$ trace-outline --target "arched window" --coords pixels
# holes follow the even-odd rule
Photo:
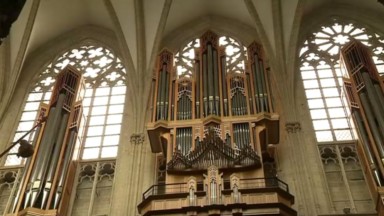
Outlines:
[[[231,72],[244,73],[245,67],[245,62],[247,54],[247,50],[246,47],[242,46],[239,42],[232,38],[227,36],[221,36],[219,39],[219,46],[224,50],[226,57],[226,68],[227,72]],[[198,50],[200,47],[200,39],[194,39],[181,49],[175,54],[175,64],[177,71],[177,76],[191,76],[194,70],[194,62],[196,58],[196,55],[199,55]]]
[[[308,37],[300,51],[300,69],[302,78],[313,124],[316,135],[317,142],[332,142],[353,140],[357,138],[353,134],[351,123],[348,118],[349,114],[349,110],[345,108],[344,98],[342,90],[342,74],[339,61],[341,47],[353,38],[359,40],[366,45],[371,47],[374,55],[373,59],[380,73],[384,73],[384,38],[380,35],[369,30],[351,23],[339,22],[334,21],[334,24],[322,26],[316,30]]]
[[[351,208],[353,213],[362,212],[369,212],[374,210],[374,205],[371,199],[359,159],[357,147],[353,141],[357,139],[353,129],[354,128],[349,109],[346,102],[346,96],[343,89],[343,76],[345,76],[340,68],[340,49],[353,38],[372,48],[374,61],[380,73],[384,73],[384,41],[382,36],[365,28],[350,22],[345,22],[333,20],[333,23],[321,26],[307,37],[300,51],[300,70],[311,116],[316,136],[319,151],[323,165],[324,173],[328,184],[329,194],[332,201],[332,205],[336,212],[342,213],[345,208]],[[354,195],[359,193],[359,197]]]
[[[22,115],[14,137],[14,141],[23,135],[32,128],[36,121],[39,106],[41,102],[48,103],[50,98],[52,89],[57,75],[68,64],[73,66],[77,69],[82,72],[86,84],[85,95],[83,102],[85,120],[83,123],[85,127],[83,135],[80,140],[82,148],[81,159],[85,160],[89,159],[112,158],[116,157],[120,133],[123,114],[126,90],[126,71],[120,59],[110,50],[104,47],[96,45],[92,43],[87,43],[67,51],[52,60],[42,71],[36,79],[32,88],[27,97]],[[10,151],[5,162],[6,166],[23,164],[23,159],[16,156],[17,147]],[[32,133],[24,139],[26,139],[31,142],[36,134]]]

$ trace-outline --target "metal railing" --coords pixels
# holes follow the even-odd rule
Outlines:
[[[240,179],[240,185],[239,189],[246,189],[265,188],[279,188],[289,193],[289,188],[287,184],[281,180],[277,178],[250,178],[246,179]]]
[[[279,188],[289,193],[289,189],[288,185],[284,182],[277,178],[248,178],[246,179],[240,179],[239,190],[246,190],[262,188]],[[150,188],[143,193],[143,200],[145,200],[151,196],[160,195],[178,194],[185,193],[189,193],[189,189],[187,183],[176,183],[172,184],[160,184],[151,186]],[[228,180],[224,180],[223,190],[233,190],[230,187],[230,183]],[[201,182],[197,182],[198,187],[196,192],[201,191],[205,189]]]
[[[150,188],[143,193],[143,200],[147,199],[148,197],[156,195],[175,194],[184,193],[188,193],[188,190],[187,183],[176,183],[172,184],[160,184],[151,186]]]

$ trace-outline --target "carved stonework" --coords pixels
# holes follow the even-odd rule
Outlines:
[[[208,167],[207,171],[207,175],[203,174],[204,178],[205,189],[206,187],[207,189],[207,196],[210,204],[217,204],[221,203],[221,191],[223,188],[223,178],[222,180],[223,173],[219,173],[219,170],[217,166],[212,165]]]
[[[133,144],[142,144],[144,141],[144,134],[142,133],[133,133],[130,138],[130,142]]]
[[[300,122],[287,122],[285,126],[287,132],[290,133],[295,133],[301,131],[301,126]]]
[[[189,176],[188,184],[189,197],[188,195],[189,202],[190,207],[191,206],[195,206],[196,204],[196,197],[195,193],[197,189],[197,186],[196,177],[191,176],[190,178]]]
[[[240,180],[238,176],[236,174],[232,174],[230,177],[230,181],[232,192],[233,190],[232,195],[233,203],[239,203],[240,201],[240,195],[241,195],[239,191],[240,184]]]

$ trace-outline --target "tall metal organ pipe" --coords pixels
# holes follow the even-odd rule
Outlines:
[[[368,161],[373,173],[375,180],[378,185],[382,186],[383,184],[380,172],[377,168],[377,163],[372,154],[372,152],[367,132],[363,123],[363,121],[359,111],[355,110],[352,111],[352,116],[354,117],[355,121],[357,124],[358,128],[357,128],[361,138],[364,151],[368,158]]]
[[[65,214],[67,207],[60,200],[54,201],[55,194],[58,192],[58,186],[64,187],[68,174],[67,169],[61,169],[71,163],[72,158],[64,155],[72,155],[72,149],[68,149],[68,137],[70,125],[70,116],[73,116],[75,100],[81,98],[78,94],[81,92],[80,88],[84,88],[82,82],[81,73],[71,66],[67,66],[57,75],[55,84],[49,106],[47,104],[47,115],[43,131],[39,129],[39,139],[35,141],[36,150],[35,155],[26,166],[27,171],[22,180],[21,185],[17,194],[17,204],[13,208],[13,212],[15,213],[28,207],[32,209],[48,210],[53,209],[58,209],[59,214]],[[69,185],[68,190],[71,189]]]
[[[363,107],[364,105],[365,114],[367,117],[368,123],[372,132],[373,136],[379,150],[380,155],[382,159],[384,159],[384,155],[383,140],[378,129],[375,119],[373,115],[373,111],[370,104],[366,94],[365,92],[361,91],[359,94]]]
[[[377,120],[380,131],[383,136],[384,136],[384,115],[383,110],[380,106],[380,101],[379,97],[376,92],[372,83],[372,81],[368,72],[363,71],[362,74],[366,88],[367,93],[369,101],[372,106],[374,115],[375,113],[375,119]]]

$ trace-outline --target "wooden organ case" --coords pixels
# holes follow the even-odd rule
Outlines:
[[[26,166],[15,201],[13,208],[14,215],[45,215],[54,216],[59,215],[63,216],[67,215],[67,211],[73,184],[78,156],[79,148],[79,139],[78,134],[81,133],[80,127],[82,116],[82,107],[81,102],[84,89],[84,85],[81,73],[71,66],[67,66],[57,75],[55,84],[49,104],[42,104],[40,110],[40,118],[43,118],[45,122],[36,131],[37,135],[33,144],[35,148],[35,152],[32,158],[27,161]]]
[[[352,40],[343,47],[341,51],[341,62],[344,70],[344,91],[345,89],[348,104],[351,111],[351,115],[355,123],[357,131],[359,135],[358,151],[362,161],[370,190],[373,197],[376,203],[376,209],[379,215],[384,215],[384,77],[380,76],[368,47],[356,40]]]
[[[165,49],[159,55],[153,81],[153,104],[151,121],[147,126],[152,150],[157,156],[157,184],[148,189],[143,195],[143,201],[137,206],[142,215],[172,214],[205,215],[218,215],[231,212],[235,215],[260,215],[264,212],[271,212],[271,215],[297,215],[291,207],[295,198],[288,192],[288,186],[276,177],[275,160],[275,148],[279,141],[279,116],[273,109],[267,71],[264,62],[264,56],[261,46],[255,42],[246,48],[230,37],[220,37],[213,32],[208,31],[175,54]]]

